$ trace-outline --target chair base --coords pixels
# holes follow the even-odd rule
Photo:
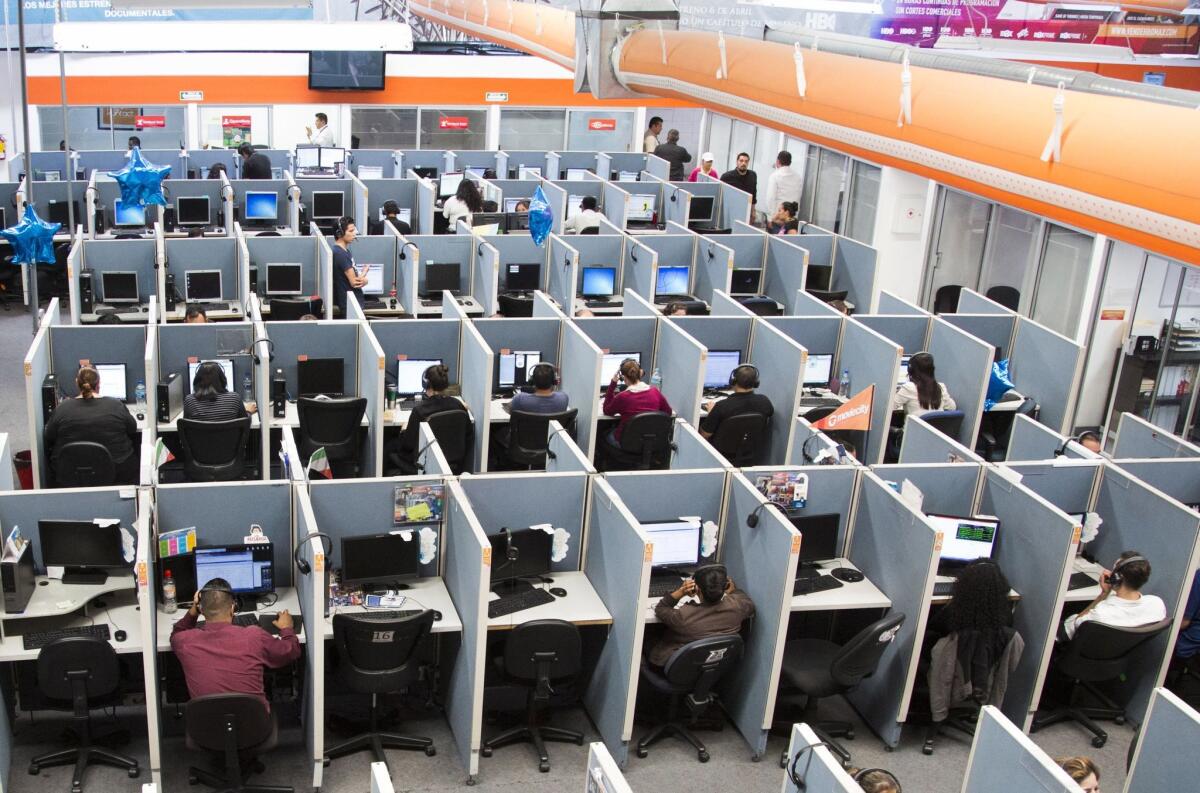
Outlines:
[[[135,778],[140,774],[139,763],[131,757],[100,747],[85,745],[76,748],[49,753],[33,758],[28,769],[31,775],[37,775],[42,768],[73,764],[75,766],[72,778],[72,793],[78,793],[83,790],[83,777],[88,766],[94,764],[102,764],[126,769],[130,778]]]
[[[637,743],[636,753],[639,758],[647,757],[649,747],[667,737],[677,737],[690,744],[695,748],[699,762],[705,763],[709,761],[710,756],[704,744],[689,728],[686,724],[680,721],[671,721],[657,725]]]
[[[932,755],[936,737],[943,733],[946,728],[952,728],[972,738],[975,734],[975,720],[959,715],[952,715],[940,722],[931,722],[927,729],[922,751],[926,755]],[[978,714],[974,712],[973,717],[977,720]]]
[[[189,767],[188,772],[188,780],[190,785],[201,784],[215,789],[217,793],[294,793],[294,788],[290,786],[260,785],[249,785],[240,780],[231,781],[216,773],[207,770],[194,767]],[[262,770],[261,764],[255,763],[253,770]]]
[[[1101,704],[1095,707],[1086,707],[1070,705],[1036,713],[1030,729],[1031,734],[1047,726],[1069,720],[1077,723],[1093,735],[1091,743],[1096,748],[1102,748],[1106,743],[1109,735],[1094,721],[1099,719],[1112,721],[1119,725],[1125,723],[1125,710],[1101,691],[1089,683],[1078,681],[1068,702],[1074,701],[1074,692],[1081,687]]]
[[[370,748],[376,762],[388,763],[383,749],[423,750],[427,756],[436,756],[436,750],[431,739],[423,737],[403,736],[398,734],[379,732],[368,732],[350,739],[327,750],[324,758],[331,760]]]
[[[495,749],[511,744],[526,742],[532,743],[539,758],[539,771],[544,773],[550,771],[550,759],[545,745],[546,741],[564,742],[582,745],[584,736],[580,732],[554,727],[528,725],[511,729],[484,742],[481,748],[481,754],[485,757],[490,757]]]

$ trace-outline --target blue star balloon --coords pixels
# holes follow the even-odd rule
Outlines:
[[[553,221],[553,214],[540,184],[536,189],[530,203],[529,214],[529,229],[531,237],[537,246],[541,247],[551,232]]]
[[[13,246],[15,253],[11,263],[15,265],[32,264],[39,262],[53,264],[55,260],[53,238],[63,225],[59,223],[47,223],[39,218],[32,203],[26,203],[22,219],[16,226],[6,229],[0,230],[0,236],[9,241]]]
[[[171,166],[155,166],[142,158],[139,147],[135,147],[131,152],[128,165],[119,171],[107,173],[119,183],[122,204],[144,206],[149,204],[166,205],[166,200],[162,191],[162,180],[171,172]]]

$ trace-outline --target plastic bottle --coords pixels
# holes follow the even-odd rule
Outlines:
[[[168,570],[164,572],[164,576],[162,585],[163,595],[163,611],[168,614],[177,612],[176,591],[176,585],[173,578],[172,572]]]
[[[253,382],[251,375],[247,372],[244,376],[243,381],[243,400],[248,403],[254,401]]]
[[[662,380],[661,372],[659,368],[655,367],[652,372],[650,383],[654,388],[661,388]]]
[[[842,397],[849,398],[851,394],[851,382],[849,368],[843,368],[840,379],[838,394]]]
[[[146,404],[146,387],[143,380],[140,379],[136,381],[135,390],[135,398],[136,404],[139,409],[144,409]]]

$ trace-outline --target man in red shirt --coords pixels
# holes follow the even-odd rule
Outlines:
[[[186,614],[174,625],[171,636],[171,645],[185,673],[190,696],[194,698],[210,694],[227,693],[248,694],[256,697],[270,710],[263,686],[263,669],[283,667],[300,657],[301,648],[293,629],[293,621],[288,611],[280,611],[274,624],[280,631],[277,638],[258,626],[245,627],[233,625],[236,604],[230,584],[222,578],[211,579],[197,594]],[[197,628],[197,621],[202,612],[206,622]]]
[[[629,358],[622,362],[618,370],[613,376],[606,393],[602,408],[605,415],[620,416],[618,426],[608,435],[608,442],[619,448],[621,433],[624,427],[634,416],[645,412],[658,411],[670,414],[672,410],[666,399],[658,389],[642,381],[644,372],[636,360]],[[618,383],[623,378],[626,388],[618,393]]]

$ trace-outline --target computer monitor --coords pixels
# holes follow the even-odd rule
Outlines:
[[[541,265],[536,263],[515,263],[506,265],[506,288],[513,290],[535,290],[539,288],[540,273]]]
[[[504,213],[513,213],[517,212],[517,205],[522,202],[530,203],[530,198],[505,198],[503,204]]]
[[[541,167],[533,166],[525,166],[523,165],[518,167],[518,180],[533,180],[540,179],[542,175],[542,171]]]
[[[210,221],[210,201],[208,196],[194,196],[190,197],[180,197],[176,199],[176,219],[178,224],[182,226],[207,226]]]
[[[638,221],[653,221],[657,203],[657,194],[633,194],[630,198],[627,209],[627,220]]]
[[[968,517],[930,514],[926,517],[943,535],[940,562],[945,566],[963,565],[981,558],[991,558],[999,526],[999,520],[991,517]]]
[[[789,515],[790,522],[801,534],[797,573],[803,568],[814,570],[819,562],[838,558],[838,536],[840,515],[835,512],[825,514],[801,514]]]
[[[272,221],[278,218],[278,194],[274,192],[246,191],[244,198],[244,216],[247,221]]]
[[[811,354],[807,355],[803,386],[807,388],[826,388],[830,382],[833,358],[832,354]]]
[[[452,172],[443,174],[439,178],[439,185],[438,194],[440,198],[447,198],[456,194],[458,188],[464,177],[463,172]]]
[[[320,165],[320,149],[315,146],[297,147],[295,154],[295,164],[298,169],[317,169]]]
[[[408,588],[405,582],[420,578],[420,563],[419,558],[420,538],[412,535],[407,538],[399,534],[383,533],[341,538],[341,573],[340,584],[344,587],[358,587],[364,590],[375,589],[399,589]]]
[[[413,359],[397,360],[396,386],[398,394],[404,396],[414,396],[425,392],[423,381],[424,372],[431,366],[442,365],[442,359]]]
[[[519,388],[527,384],[529,375],[533,367],[541,362],[541,351],[511,351],[507,353],[498,353],[497,378],[497,388],[502,390]]]
[[[521,231],[525,231],[529,229],[530,214],[526,211],[520,212],[513,212],[505,214],[505,224],[507,233],[511,233]]]
[[[902,385],[908,381],[908,368],[911,357],[911,355],[903,355],[900,362],[898,378],[898,385]]]
[[[703,387],[707,389],[725,388],[729,386],[730,376],[734,369],[741,364],[741,350],[708,350]]]
[[[96,370],[100,379],[100,396],[111,397],[123,402],[127,400],[127,384],[126,365],[122,363],[97,363],[92,365]]]
[[[231,359],[218,358],[211,358],[188,363],[188,376],[186,387],[189,393],[194,392],[194,382],[200,366],[204,363],[215,363],[219,365],[225,377],[228,390],[235,392],[238,386],[235,381],[233,362]]]
[[[120,199],[115,199],[114,206],[113,225],[117,227],[146,227],[146,211],[144,206],[124,202]]]
[[[524,579],[537,578],[551,571],[551,555],[553,544],[553,535],[541,529],[526,528],[517,530],[505,530],[489,537],[492,549],[491,578],[492,591],[511,591],[529,587]]]
[[[438,263],[430,262],[425,265],[425,285],[424,292],[427,296],[440,297],[443,291],[448,290],[457,295],[461,287],[460,271],[461,267],[458,262]]]
[[[580,181],[585,180],[590,172],[590,170],[586,168],[567,168],[564,173],[564,178],[568,181]]]
[[[641,528],[646,534],[653,547],[652,566],[660,568],[665,567],[674,568],[696,565],[700,558],[701,523],[696,520],[677,520],[641,522]]]
[[[628,352],[610,352],[602,354],[602,361],[600,385],[601,393],[605,392],[614,375],[618,372],[623,361],[631,358],[641,364],[641,354],[638,350]]]
[[[344,373],[344,360],[340,358],[309,358],[297,361],[297,372],[298,392],[300,397],[312,397],[320,395],[335,396],[343,393]]]
[[[284,169],[280,167],[274,167],[274,165],[271,169],[271,178],[277,180],[282,180],[284,177]]]
[[[346,149],[335,147],[322,147],[320,150],[320,164],[322,168],[331,169],[344,163],[346,156]]]
[[[302,263],[267,263],[266,268],[266,292],[267,296],[281,295],[300,295],[302,291]]]
[[[821,291],[828,291],[831,287],[832,265],[810,264],[807,268],[805,274],[805,287],[806,291],[816,290]]]
[[[211,302],[220,301],[222,297],[222,275],[220,270],[187,270],[184,275],[185,295],[186,302]]]
[[[438,168],[429,166],[421,166],[419,167],[413,167],[410,169],[418,178],[429,179],[434,179],[438,178]]]
[[[488,213],[480,212],[472,214],[471,219],[472,233],[479,235],[493,235],[498,234],[500,229],[505,222],[505,217],[503,213]]]
[[[690,277],[690,267],[686,265],[680,266],[664,266],[660,265],[657,270],[655,295],[684,295],[689,293]]]
[[[359,165],[356,174],[360,180],[375,179],[380,179],[384,178],[384,168],[381,166],[375,166]]]
[[[363,267],[368,267],[366,274],[367,281],[363,289],[364,295],[383,295],[385,290],[384,275],[384,266],[381,262],[367,265],[359,265],[360,272]]]
[[[762,269],[735,268],[731,271],[730,294],[759,294]]]
[[[70,202],[50,200],[48,204],[47,218],[49,222],[62,224],[63,228],[67,229],[70,224],[71,219],[68,213],[73,210],[73,216],[76,223],[81,223],[83,219],[80,213],[78,200]]]
[[[484,167],[471,166],[465,168],[465,172],[481,179],[486,178],[486,173],[488,169]]]
[[[691,222],[704,223],[713,221],[716,207],[716,196],[705,196],[693,195],[690,202],[688,220]]]
[[[566,209],[566,216],[568,219],[573,217],[582,211],[582,202],[585,196],[573,194],[569,194],[568,197]]]
[[[135,304],[140,302],[140,296],[137,273],[133,271],[104,271],[100,272],[103,302],[107,304]]]
[[[197,546],[194,551],[195,577],[197,590],[203,589],[213,579],[220,578],[228,582],[234,595],[257,596],[274,593],[273,556],[273,547],[271,543],[235,544],[215,546]]]
[[[312,196],[312,218],[316,220],[327,219],[339,220],[344,214],[344,193],[340,191],[313,191]]]
[[[131,568],[132,563],[125,558],[120,525],[115,523],[103,526],[91,521],[38,520],[38,538],[43,564],[47,567],[65,567],[62,579],[62,584],[102,584],[106,581],[109,570]]]
[[[619,171],[617,174],[617,181],[622,182],[635,182],[639,181],[639,172],[635,171]]]
[[[581,287],[581,295],[586,298],[607,297],[615,295],[615,288],[616,268],[607,266],[591,266],[582,268]]]

